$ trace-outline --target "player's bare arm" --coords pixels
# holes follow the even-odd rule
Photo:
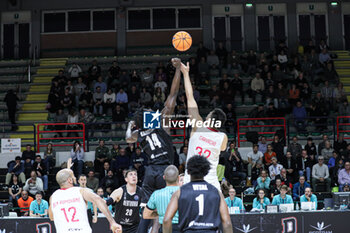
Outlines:
[[[220,212],[221,220],[223,228],[223,232],[226,233],[233,233],[231,218],[230,218],[228,210],[227,205],[221,192],[220,193]]]
[[[123,189],[121,188],[117,188],[119,189],[114,190],[110,196],[110,198],[112,198],[114,202],[119,202],[123,194]]]
[[[93,223],[97,223],[98,219],[97,207],[95,203],[93,203],[93,209],[94,215],[92,221]]]
[[[227,147],[228,139],[227,135],[225,134],[221,147],[221,151],[225,151]]]
[[[55,221],[54,220],[52,209],[52,195],[49,200],[49,217],[51,221]]]
[[[138,136],[138,130],[136,129],[135,131],[134,127],[135,129],[135,123],[134,121],[130,121],[128,124],[128,125],[126,133],[126,142],[129,143],[133,143],[137,142]]]
[[[171,233],[172,231],[172,220],[176,213],[178,209],[178,200],[180,196],[180,190],[177,190],[172,196],[163,219],[163,233]]]
[[[143,218],[146,219],[156,219],[158,216],[157,210],[152,210],[150,209],[146,206],[143,212]]]
[[[181,60],[178,58],[172,58],[172,64],[176,69],[174,77],[172,83],[169,95],[168,96],[164,105],[164,107],[161,113],[162,113],[162,117],[167,118],[166,116],[168,116],[174,113],[175,106],[179,89],[181,78],[181,69],[180,71],[181,65]],[[165,131],[169,134],[170,134],[170,129],[168,128],[164,128]]]
[[[185,66],[182,62],[181,67],[181,72],[183,73],[184,77],[184,83],[187,101],[188,113],[190,115],[190,119],[195,119],[199,121],[202,121],[202,118],[199,113],[198,106],[194,98],[193,94],[193,90],[189,75],[189,65],[188,61],[186,65]]]
[[[105,202],[105,201],[96,194],[92,192],[87,189],[83,188],[81,188],[80,191],[84,199],[85,200],[96,204],[96,205],[105,216],[110,224],[112,232],[122,233],[122,229],[121,225],[117,224],[113,218],[109,210],[108,211],[108,207]]]

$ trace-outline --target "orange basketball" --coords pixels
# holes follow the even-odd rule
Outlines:
[[[179,31],[173,36],[172,43],[175,49],[176,49],[179,51],[185,51],[189,49],[191,47],[192,43],[192,38],[190,34],[185,31]]]

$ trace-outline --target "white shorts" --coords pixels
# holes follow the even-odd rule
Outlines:
[[[221,192],[221,187],[217,176],[212,176],[208,175],[204,177],[204,180],[212,185],[216,188]],[[186,170],[184,178],[184,184],[186,184],[190,182],[190,174],[189,176]]]

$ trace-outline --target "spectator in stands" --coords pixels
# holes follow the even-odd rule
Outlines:
[[[271,179],[269,178],[266,170],[262,170],[260,176],[257,180],[257,184],[256,185],[255,190],[262,189],[263,189],[268,193],[270,189],[270,185]]]
[[[307,142],[306,146],[305,144],[305,149],[307,153],[307,155],[316,155],[317,153],[315,144],[313,143],[313,139],[310,137],[308,137]]]
[[[223,83],[223,88],[221,90],[221,96],[220,98],[222,102],[221,104],[224,106],[228,104],[232,104],[233,96],[233,91],[231,87],[230,86],[230,82],[228,80]]]
[[[207,57],[207,62],[211,69],[217,69],[219,65],[220,61],[219,63],[219,59],[217,55],[216,55],[214,50],[211,50],[209,55]]]
[[[231,86],[234,91],[233,92],[233,99],[235,98],[236,94],[240,93],[241,97],[242,104],[244,104],[245,95],[243,87],[243,82],[237,71],[235,74],[234,72],[234,77],[232,81],[231,82]]]
[[[145,172],[145,166],[149,165],[148,164],[148,159],[144,152],[141,152],[141,148],[140,147],[136,147],[136,149],[134,153],[132,154],[131,159],[132,167],[136,169],[137,171],[138,179],[138,183],[141,184],[144,178]]]
[[[6,104],[8,111],[8,117],[11,123],[11,131],[15,131],[17,129],[16,122],[17,100],[18,102],[19,100],[19,99],[16,92],[13,90],[8,90],[6,95],[4,99],[4,101]]]
[[[111,170],[109,170],[107,174],[100,182],[100,187],[102,187],[105,191],[107,188],[111,188],[112,191],[119,187],[119,181],[117,177],[115,176],[113,171]]]
[[[288,91],[286,90],[281,82],[278,82],[276,93],[276,97],[278,100],[278,109],[284,111],[289,107],[288,96]]]
[[[304,196],[305,190],[306,188],[310,187],[310,184],[305,181],[305,177],[304,176],[300,176],[299,178],[299,182],[295,183],[293,186],[293,199],[294,201],[298,201],[303,194]]]
[[[330,60],[331,62],[331,58],[329,54],[327,49],[323,48],[325,49],[322,49],[322,51],[319,55],[319,61],[321,65],[326,66],[326,65]]]
[[[252,170],[256,165],[257,161],[261,161],[262,163],[263,155],[258,149],[259,148],[257,144],[254,144],[253,147],[253,151],[248,152],[247,156],[248,158],[248,178],[249,180],[252,174]]]
[[[80,130],[81,128],[75,123],[79,123],[79,118],[78,114],[75,109],[71,109],[71,110],[68,115],[67,119],[67,123],[71,124],[69,125],[67,125],[67,130]],[[79,133],[77,132],[68,132],[67,135],[67,137],[79,137]]]
[[[267,169],[272,163],[271,159],[274,157],[277,157],[275,151],[274,153],[273,148],[271,144],[267,145],[267,150],[264,154],[264,164],[266,167]]]
[[[318,155],[321,155],[322,151],[323,148],[324,150],[326,142],[329,141],[327,133],[326,135],[325,133],[322,137],[322,141],[319,143],[318,148]]]
[[[60,103],[63,108],[68,110],[69,112],[70,110],[73,106],[74,100],[73,96],[69,93],[70,89],[71,88],[66,88],[64,92],[64,94],[60,99]]]
[[[287,173],[287,175],[290,181],[293,182],[295,177],[297,173],[296,172],[296,159],[292,157],[291,152],[287,152],[286,155],[285,159],[282,162],[283,167],[286,169]]]
[[[341,154],[341,158],[346,161],[350,161],[350,143],[348,143],[347,146],[346,150],[344,150]]]
[[[243,170],[243,162],[239,152],[237,148],[235,148],[235,144],[230,144],[230,149],[225,154],[225,176],[228,180],[230,184],[234,184],[234,178],[238,177],[241,182],[241,184],[245,184],[245,182],[247,175]]]
[[[31,202],[30,207],[30,216],[33,217],[47,217],[48,215],[49,204],[48,203],[46,200],[42,199],[43,197],[42,191],[41,193],[40,191],[35,194],[35,200]]]
[[[344,99],[341,105],[339,105],[338,112],[339,116],[346,116],[350,115],[350,107],[347,100],[346,98],[345,101]],[[349,122],[348,119],[340,119],[341,123],[347,123]]]
[[[63,70],[59,70],[58,73],[58,75],[53,78],[52,81],[53,82],[58,82],[58,85],[61,87],[59,88],[63,88],[66,85],[67,81],[67,79],[65,75],[64,77],[64,72]]]
[[[339,82],[337,86],[337,87],[334,88],[334,102],[335,106],[334,107],[335,111],[338,111],[339,106],[341,105],[344,100],[346,100],[346,92],[343,86],[343,83]]]
[[[324,87],[322,87],[321,91],[321,95],[324,99],[327,105],[327,109],[328,109],[332,108],[334,93],[334,88],[329,85],[329,81],[327,79],[324,83]]]
[[[271,143],[273,150],[276,154],[277,158],[278,161],[282,161],[284,157],[284,145],[280,139],[278,135],[274,135],[272,143]]]
[[[60,107],[60,93],[58,92],[54,92],[50,91],[48,98],[47,104],[45,109],[49,111],[49,113],[56,113]],[[56,81],[57,85],[59,84]]]
[[[46,191],[48,190],[48,172],[44,162],[43,162],[41,157],[40,155],[36,155],[35,160],[34,164],[33,162],[32,170],[36,172],[37,177],[41,179],[43,182],[43,190]]]
[[[154,89],[157,89],[159,87],[163,93],[165,93],[167,89],[167,83],[163,80],[161,76],[158,76],[157,82],[154,84]]]
[[[181,153],[179,155],[179,172],[182,173],[186,170],[185,169],[187,158],[188,146],[185,146],[181,149],[183,149]]]
[[[312,171],[312,185],[314,190],[317,191],[317,185],[320,183],[324,183],[326,186],[326,191],[329,192],[330,192],[331,179],[329,177],[329,171],[328,166],[324,164],[324,160],[323,156],[319,156],[318,159],[318,163],[313,166]]]
[[[94,165],[95,171],[101,173],[103,169],[103,165],[106,160],[107,162],[109,150],[105,145],[104,139],[103,141],[102,138],[99,142],[99,146],[95,148],[95,158]]]
[[[79,176],[83,173],[84,159],[84,150],[85,149],[81,148],[81,144],[79,141],[75,141],[72,149],[71,150],[70,156],[72,160],[72,163],[74,163],[74,167],[75,173]]]
[[[113,110],[112,113],[112,121],[117,123],[113,124],[112,125],[112,130],[122,128],[122,126],[124,126],[123,122],[125,122],[127,115],[127,114],[124,109],[121,108],[121,106],[117,104]]]
[[[101,74],[101,67],[98,65],[97,60],[93,60],[92,63],[93,64],[89,67],[88,72],[89,85],[88,85],[90,88],[92,81],[98,80],[97,79]]]
[[[291,152],[292,157],[295,158],[301,154],[302,148],[301,144],[298,143],[298,138],[295,136],[294,136],[291,143],[289,145],[287,151]]]
[[[104,95],[101,91],[101,87],[99,86],[97,86],[93,95],[94,109],[94,115],[98,115],[102,116],[103,110],[103,101]]]
[[[161,88],[159,87],[158,86],[155,90],[153,98],[154,106],[154,108],[158,109],[162,109],[163,107],[163,106],[165,99],[165,95]]]
[[[119,88],[128,89],[129,87],[130,82],[131,82],[129,74],[128,75],[127,70],[122,70],[122,72],[119,78]]]
[[[234,109],[232,104],[230,103],[228,103],[224,109],[223,109],[226,115],[226,124],[225,122],[226,130],[227,132],[234,133],[236,128],[236,114],[235,109]]]
[[[240,211],[241,211],[245,210],[242,199],[238,197],[236,197],[236,190],[231,186],[230,185],[229,192],[229,197],[225,198],[225,201],[229,209],[233,207],[238,207]],[[233,214],[232,212],[231,214]]]
[[[211,89],[208,94],[209,98],[209,101],[210,105],[214,107],[214,108],[220,105],[221,103],[220,97],[222,92],[217,89],[217,85],[213,85],[212,84]]]
[[[282,70],[286,70],[288,63],[288,59],[287,55],[286,55],[284,50],[281,50],[277,57],[279,63]]]
[[[289,204],[293,204],[293,200],[291,196],[287,194],[288,190],[288,187],[285,185],[283,185],[280,190],[280,194],[277,195],[273,197],[272,205]]]
[[[267,150],[267,146],[268,146],[266,139],[264,136],[262,136],[260,141],[258,143],[259,151],[264,154]]]
[[[116,174],[119,180],[122,180],[123,175],[123,173],[122,175],[123,170],[128,169],[130,166],[130,159],[126,154],[126,152],[124,148],[121,148],[119,151],[119,155],[117,156],[115,161],[112,161],[112,169]],[[122,182],[124,181],[120,181]]]
[[[129,111],[133,112],[134,111],[139,107],[140,98],[140,94],[135,85],[134,84],[131,88],[131,89],[128,94],[128,107]]]
[[[297,157],[297,171],[298,169],[299,176],[306,176],[308,184],[312,180],[310,179],[311,175],[311,170],[314,164],[307,152],[307,150],[302,150],[301,154],[302,155]],[[314,156],[313,154],[312,156]]]
[[[139,100],[141,105],[147,107],[145,108],[152,106],[152,97],[150,93],[149,93],[145,87],[142,87],[142,92],[140,94],[140,100]]]
[[[286,185],[289,189],[290,190],[291,190],[293,186],[292,182],[287,175],[287,171],[284,167],[283,170],[282,168],[280,174],[276,176],[276,180],[278,177],[281,181],[282,185]]]
[[[254,105],[256,102],[256,95],[260,95],[263,103],[264,99],[264,94],[265,86],[264,81],[261,77],[259,72],[256,72],[255,77],[252,79],[250,87],[251,89],[251,95]]]
[[[11,180],[13,180],[13,176],[14,176],[18,177],[20,182],[23,183],[25,182],[25,177],[24,170],[25,172],[24,163],[21,162],[21,158],[20,156],[16,156],[15,161],[10,161],[8,164],[8,172],[6,175],[6,179],[5,184],[8,185],[9,185]]]
[[[333,149],[332,147],[331,149],[331,145],[330,141],[327,140],[325,143],[325,147],[321,150],[321,154],[324,158],[327,163],[328,161],[332,156],[334,150]]]
[[[95,84],[93,89],[96,90],[98,86],[99,88],[100,86],[100,90],[102,94],[106,93],[107,89],[107,86],[105,82],[103,82],[103,80],[102,76],[99,76],[96,83]]]
[[[93,96],[89,89],[90,88],[85,88],[83,93],[80,95],[79,100],[79,108],[81,109],[85,109],[91,112],[93,108]]]
[[[74,94],[74,88],[72,84],[72,82],[73,81],[69,80],[68,79],[67,84],[64,88],[65,89],[69,89],[69,94],[73,96],[74,96],[75,92]],[[74,98],[73,101],[74,103]]]
[[[152,87],[152,85],[154,77],[152,73],[151,74],[151,70],[148,66],[145,71],[141,76],[141,85],[146,88],[148,89]]]
[[[202,42],[201,41],[198,45],[198,48],[196,52],[197,56],[197,58],[201,58],[204,57],[206,58],[209,52],[209,48],[208,50],[205,46],[204,47]]]
[[[128,110],[127,106],[128,100],[128,96],[126,92],[125,92],[123,88],[120,88],[120,89],[116,96],[116,103],[119,105],[126,111]]]
[[[96,192],[96,194],[106,201],[108,201],[106,200],[109,198],[105,197],[103,188],[101,187],[99,187]],[[113,209],[112,204],[107,206],[109,207],[108,208],[112,215],[113,213]],[[97,212],[100,213],[102,212],[97,208]]]
[[[26,150],[22,152],[22,158],[21,158],[24,162],[24,171],[25,177],[29,177],[30,175],[32,163],[34,162],[35,157],[35,153],[36,152],[32,151],[31,145],[27,144],[26,146]]]
[[[266,194],[265,189],[258,189],[257,194],[253,201],[253,209],[264,210],[267,205],[270,205],[270,201],[269,198],[266,197]]]
[[[91,189],[95,192],[96,192],[99,186],[99,179],[95,177],[95,173],[94,170],[90,170],[88,173],[88,176],[86,186]],[[102,170],[101,172],[103,172]]]
[[[94,123],[96,120],[92,113],[88,112],[85,111],[85,109],[81,109],[80,111],[79,122],[86,123],[84,124]]]
[[[35,196],[35,195],[38,191],[43,192],[43,182],[41,178],[37,177],[37,175],[36,171],[32,171],[30,174],[30,178],[26,181],[24,186],[23,189],[23,190],[28,191],[31,196]]]
[[[56,114],[54,119],[55,121],[55,123],[67,123],[67,116],[64,112],[62,108],[59,108]],[[55,129],[58,130],[65,130],[65,125],[58,125],[54,126]],[[57,132],[57,133],[59,137],[63,137],[63,133],[61,132]],[[57,137],[57,135],[54,136]]]
[[[43,162],[48,171],[52,170],[50,169],[54,167],[55,167],[56,163],[56,153],[54,149],[53,148],[52,143],[48,143],[48,144],[45,151],[44,152],[44,158]],[[70,123],[69,121],[68,123]]]
[[[276,181],[272,183],[271,192],[271,198],[272,198],[277,195],[280,194],[281,186],[282,188],[282,183],[280,178],[278,178],[275,180]]]
[[[118,65],[118,63],[117,61],[113,61],[112,65],[109,69],[108,72],[108,76],[107,83],[108,87],[115,87],[119,82],[118,78],[119,78],[120,73],[121,69]]]
[[[80,66],[74,62],[70,68],[68,70],[69,75],[71,79],[71,80],[75,81],[73,80],[77,80],[80,74],[81,72],[82,74],[82,70]]]
[[[278,108],[278,99],[276,97],[276,93],[274,89],[274,86],[270,85],[269,85],[265,92],[264,96],[265,96],[266,100],[266,104],[268,107],[271,103],[274,107]]]
[[[209,70],[210,68],[207,62],[206,63],[206,59],[205,57],[201,57],[200,60],[199,64],[198,65],[198,72],[199,74],[203,74],[203,73],[207,75],[208,73],[209,75]]]
[[[20,209],[21,216],[29,216],[29,208],[31,204],[32,201],[34,200],[33,197],[29,196],[27,191],[23,190],[21,193],[21,198],[19,198],[17,202]]]
[[[334,150],[339,153],[342,153],[345,149],[346,151],[347,143],[344,139],[344,135],[343,134],[339,134],[339,136],[338,140],[334,142]]]
[[[246,58],[247,60],[247,72],[245,72],[249,75],[250,75],[256,71],[257,61],[257,57],[254,51],[255,50],[250,50],[249,53]]]
[[[103,96],[103,111],[104,115],[108,114],[108,110],[110,109],[113,110],[116,100],[116,96],[114,92],[113,92],[111,88],[108,88],[106,93]]]
[[[310,88],[308,83],[303,83],[303,85],[301,89],[300,88],[300,92],[299,96],[302,101],[302,102],[304,105],[310,103],[312,93],[312,89]]]
[[[283,168],[283,166],[277,162],[277,158],[276,157],[272,157],[271,160],[272,164],[269,167],[269,172],[271,179],[271,180],[275,180],[277,176],[279,176],[281,172],[281,171]]]
[[[248,117],[251,118],[262,118],[266,117],[265,110],[264,111],[264,106],[261,104],[251,110]],[[256,125],[264,125],[264,122],[261,120],[249,120],[248,123],[249,126]],[[265,131],[264,130],[264,127],[259,127],[261,132]],[[249,128],[250,132],[251,131],[254,129]],[[255,131],[255,129],[253,130]]]
[[[15,174],[13,174],[12,177],[11,182],[8,184],[9,202],[12,202],[14,206],[17,206],[17,201],[20,197],[20,195],[22,191],[23,184],[18,180],[18,176]]]
[[[105,162],[103,166],[103,170],[99,175],[99,180],[102,180],[106,175],[107,177],[108,172],[110,169],[110,162]]]
[[[288,95],[289,103],[289,104],[293,106],[294,105],[296,104],[300,96],[300,91],[301,90],[297,89],[296,83],[295,85],[293,82],[292,87],[289,91],[289,97]]]
[[[139,75],[136,70],[133,70],[130,75],[131,86],[132,85],[136,85],[134,86],[139,87],[141,80],[140,76]]]
[[[330,175],[333,174],[331,170],[334,169],[334,168],[338,162],[339,158],[340,159],[337,152],[335,151],[333,151],[332,156],[329,160],[327,165],[328,165]]]
[[[218,45],[218,47],[216,49],[216,55],[218,56],[220,65],[222,67],[226,67],[227,63],[227,56],[228,54],[226,48],[224,46],[223,42],[219,42]]]
[[[340,170],[339,175],[338,173],[338,177],[339,191],[341,192],[343,191],[343,187],[346,185],[350,185],[350,162],[346,161],[348,162],[345,162],[345,168]]]
[[[312,210],[317,210],[317,196],[313,194],[312,195],[312,191],[311,187],[307,187],[305,190],[305,194],[300,197],[300,203],[307,202],[311,202],[313,203],[313,207]]]

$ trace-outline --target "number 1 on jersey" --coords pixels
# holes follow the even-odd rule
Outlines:
[[[203,216],[204,210],[204,196],[203,194],[199,194],[201,195],[197,196],[195,200],[198,201],[199,207],[199,211],[198,215]]]

